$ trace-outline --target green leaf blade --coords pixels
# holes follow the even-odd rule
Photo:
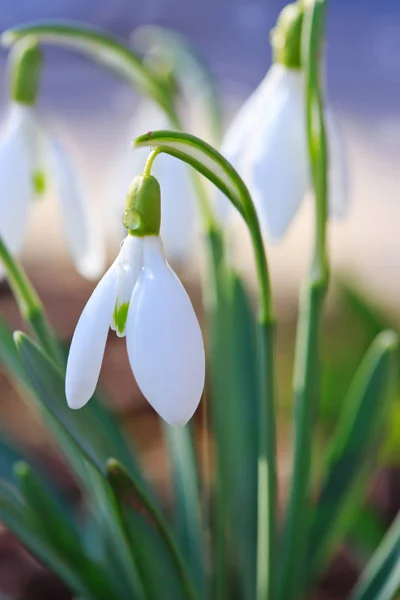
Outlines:
[[[385,537],[368,564],[354,590],[349,600],[393,600],[400,591],[400,513],[387,533]]]
[[[376,457],[376,450],[385,430],[384,426],[389,404],[394,396],[394,380],[397,373],[398,337],[394,332],[386,331],[378,335],[366,355],[354,379],[337,428],[327,453],[324,479],[320,498],[314,514],[309,545],[309,569],[314,578],[326,562],[339,538],[344,534],[353,514],[364,494],[369,471]]]
[[[57,501],[52,495],[49,488],[45,487],[39,478],[25,462],[18,462],[15,466],[15,471],[19,484],[21,493],[31,520],[40,535],[71,570],[81,583],[80,593],[92,598],[108,600],[114,593],[102,570],[84,552],[79,535],[72,522],[66,518]]]

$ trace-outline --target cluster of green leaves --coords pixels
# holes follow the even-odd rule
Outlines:
[[[61,502],[57,490],[38,473],[35,465],[3,439],[1,456],[3,463],[0,484],[0,519],[40,561],[57,574],[78,597],[88,600],[120,598],[146,600],[232,598],[253,600],[260,597],[260,515],[259,474],[269,470],[260,458],[260,406],[258,402],[266,378],[260,378],[260,349],[267,353],[271,342],[269,294],[265,260],[250,197],[239,176],[219,153],[197,137],[168,131],[147,133],[136,141],[136,145],[157,148],[187,162],[228,196],[254,232],[255,261],[263,285],[260,290],[260,310],[257,317],[242,281],[225,259],[223,233],[206,218],[210,264],[206,303],[209,329],[209,367],[211,383],[211,413],[215,444],[216,478],[211,490],[211,521],[205,521],[199,494],[199,466],[190,428],[174,429],[164,425],[166,445],[172,467],[174,506],[173,523],[146,478],[133,448],[128,446],[113,415],[95,398],[79,412],[68,410],[64,391],[65,363],[38,301],[19,265],[0,247],[23,316],[36,334],[39,344],[20,332],[13,336],[4,322],[0,322],[0,360],[17,380],[25,385],[27,399],[42,416],[80,486],[86,506],[83,519],[78,519],[74,508]],[[324,457],[317,489],[307,483],[306,493],[312,510],[304,513],[310,534],[302,540],[297,589],[289,591],[292,598],[302,598],[320,575],[352,524],[385,433],[385,423],[393,400],[397,355],[397,335],[378,331],[350,387]],[[97,31],[66,23],[33,25],[6,32],[2,40],[10,44],[27,35],[35,36],[42,42],[56,42],[78,50],[115,71],[160,104],[176,127],[179,123],[168,84],[131,49]],[[373,556],[353,594],[352,600],[392,600],[398,588],[400,567],[400,531],[396,521]],[[171,64],[189,52],[170,33],[166,36]],[[215,117],[215,98],[211,92],[205,97]],[[282,581],[285,573],[275,561]],[[300,451],[294,461],[305,461]],[[272,550],[279,556],[279,543]]]

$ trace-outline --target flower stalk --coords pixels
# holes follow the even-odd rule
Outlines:
[[[301,293],[295,359],[294,389],[295,415],[295,434],[293,472],[284,529],[281,572],[278,600],[293,600],[302,596],[305,584],[304,577],[306,550],[311,517],[310,488],[314,427],[320,399],[320,381],[321,377],[320,354],[320,327],[324,301],[328,285],[329,270],[326,246],[326,236],[328,209],[327,173],[328,174],[326,133],[325,132],[321,82],[320,81],[320,59],[323,40],[323,26],[325,14],[325,0],[313,0],[305,5],[302,41],[303,59],[306,76],[306,103],[308,147],[315,198],[315,233],[314,250],[310,273]]]

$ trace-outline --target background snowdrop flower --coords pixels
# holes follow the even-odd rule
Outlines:
[[[188,295],[166,259],[160,234],[160,193],[157,179],[147,175],[135,178],[128,193],[128,207],[123,219],[130,229],[116,260],[98,284],[83,311],[73,336],[67,365],[66,384],[66,395],[69,406],[76,410],[85,405],[94,393],[99,376],[109,328],[114,329],[120,337],[126,336],[127,351],[131,368],[140,389],[149,402],[164,420],[171,425],[184,426],[194,413],[200,401],[204,385],[205,371],[205,356],[201,330]]]
[[[279,240],[287,230],[310,186],[310,172],[308,156],[306,128],[305,79],[300,60],[300,47],[302,16],[302,4],[287,5],[282,12],[271,38],[275,51],[274,63],[261,83],[241,108],[228,129],[220,151],[234,166],[247,184],[256,206],[261,222],[272,240]],[[328,110],[326,114],[328,153],[330,161],[329,178],[330,213],[339,218],[345,215],[347,207],[347,176],[341,139],[332,113]],[[217,207],[223,200],[217,197]]]
[[[164,153],[154,166],[153,172],[159,181],[163,191],[162,216],[161,232],[167,253],[172,262],[181,263],[187,260],[193,245],[196,224],[195,213],[195,198],[187,167],[180,161]],[[118,225],[118,236],[121,230],[121,221],[120,217],[126,200],[126,191],[132,179],[132,173],[143,171],[148,153],[146,149],[137,149],[132,156],[131,144],[134,139],[148,130],[168,129],[172,128],[162,110],[149,100],[142,100],[128,129],[124,145],[118,153],[119,157],[112,177],[110,197],[110,206],[112,222]],[[175,217],[179,213],[179,220]]]
[[[59,141],[49,137],[42,131],[36,116],[35,107],[41,61],[41,54],[38,43],[29,41],[16,43],[11,53],[12,75],[12,99],[9,113],[0,142],[0,234],[12,253],[20,253],[26,238],[29,215],[35,196],[43,193],[49,182],[60,202],[62,211],[63,225],[71,255],[78,271],[87,278],[97,278],[104,269],[104,256],[99,236],[95,237],[98,227],[93,226],[93,217],[89,213],[89,205],[84,196],[81,187],[68,156]]]

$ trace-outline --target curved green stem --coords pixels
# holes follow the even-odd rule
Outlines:
[[[310,523],[310,483],[314,427],[320,399],[320,347],[319,338],[322,313],[329,277],[329,269],[326,246],[326,234],[328,210],[328,185],[327,145],[324,122],[324,114],[320,76],[320,55],[322,46],[325,11],[325,0],[314,0],[305,5],[303,32],[304,65],[306,77],[306,116],[308,147],[315,198],[315,231],[314,254],[310,273],[303,290],[300,303],[295,362],[295,435],[293,471],[284,531],[279,593],[278,600],[293,600],[302,596],[304,589],[304,567]]]
[[[1,238],[0,239],[0,260],[4,267],[7,274],[7,278],[19,308],[21,314],[24,319],[29,322],[44,350],[61,365],[64,361],[59,345],[47,320],[45,314],[42,304],[36,292],[19,263],[11,254]]]

